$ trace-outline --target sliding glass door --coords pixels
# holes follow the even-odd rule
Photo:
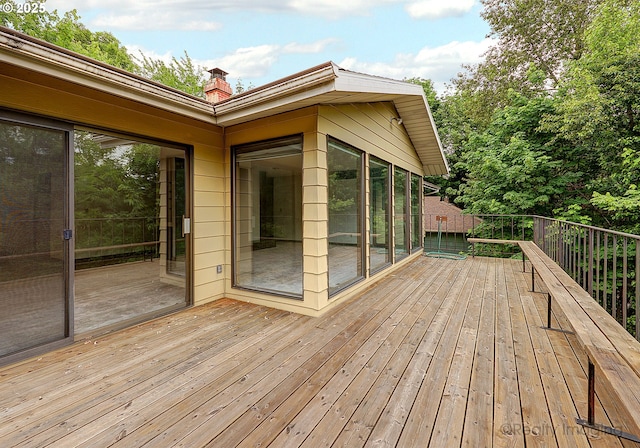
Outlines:
[[[187,271],[189,247],[188,164],[187,152],[185,148],[87,129],[75,132],[75,325],[75,333],[101,332],[108,327],[124,327],[184,307],[188,304]]]
[[[0,358],[67,339],[71,333],[69,309],[69,263],[68,250],[70,237],[68,195],[68,143],[70,136],[69,130],[40,125],[40,119],[33,122],[10,120],[8,115],[0,115]]]
[[[395,260],[397,261],[407,256],[409,252],[409,234],[407,226],[408,219],[408,205],[407,196],[408,188],[407,184],[408,178],[408,172],[395,166],[394,173],[394,234]]]

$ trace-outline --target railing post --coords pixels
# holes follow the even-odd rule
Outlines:
[[[592,298],[593,296],[593,280],[594,258],[594,230],[589,228],[589,242],[588,249],[589,253],[588,272],[588,277],[587,281],[588,291]]]
[[[531,286],[531,292],[535,292],[535,269],[532,263],[531,266]]]
[[[612,271],[612,304],[611,313],[614,318],[618,321],[617,312],[617,235],[613,234],[613,243],[612,254],[613,258]]]
[[[628,292],[627,284],[628,262],[627,255],[628,243],[628,239],[624,236],[623,243],[623,261],[622,284],[622,323],[625,330],[627,326],[627,316],[628,312],[627,308],[628,302],[627,292]]]
[[[635,293],[635,321],[636,319],[635,335],[636,339],[640,341],[640,239],[636,239],[636,249],[635,272],[635,282],[636,286]]]

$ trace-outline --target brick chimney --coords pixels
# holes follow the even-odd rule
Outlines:
[[[212,103],[217,103],[230,97],[233,92],[230,85],[226,80],[226,76],[228,73],[218,68],[215,68],[207,71],[211,74],[210,79],[205,86],[204,91],[206,96],[206,100]]]

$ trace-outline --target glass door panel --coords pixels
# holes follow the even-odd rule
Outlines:
[[[64,339],[69,336],[66,262],[67,242],[63,237],[67,216],[67,150],[68,132],[0,121],[0,357]]]
[[[168,222],[167,233],[167,272],[171,274],[185,276],[186,236],[185,222],[186,222],[185,159],[183,158],[172,157],[167,160],[167,218]]]
[[[328,194],[329,254],[328,258],[329,276],[329,295],[333,294],[349,286],[364,277],[363,266],[363,220],[362,175],[363,153],[334,140],[328,140]]]
[[[188,239],[184,237],[183,218],[187,213],[186,163],[185,150],[90,130],[77,130],[75,134],[75,298],[74,305],[75,333],[101,332],[106,327],[125,327],[186,306],[187,302],[185,268],[188,250]]]
[[[391,263],[390,239],[389,204],[389,199],[390,169],[389,164],[375,158],[371,157],[369,170],[370,176],[369,196],[370,218],[370,272],[374,272]]]

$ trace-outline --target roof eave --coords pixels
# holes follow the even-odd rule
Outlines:
[[[101,62],[92,59],[8,28],[0,26],[0,58],[3,62],[31,70],[131,100],[147,104],[165,110],[209,122],[213,122],[214,112],[212,105],[204,100]]]

